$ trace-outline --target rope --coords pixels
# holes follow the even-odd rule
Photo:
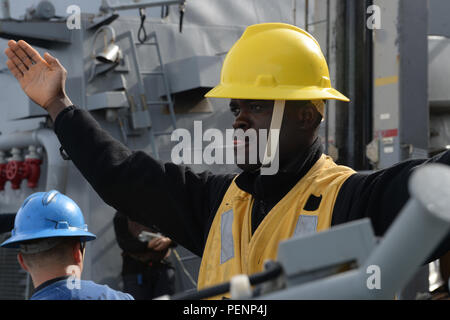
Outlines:
[[[197,287],[197,284],[185,267],[178,253],[174,248],[173,251],[173,252],[176,258],[183,270],[183,271],[194,286]]]
[[[148,38],[144,23],[145,23],[146,17],[145,10],[144,8],[140,8],[139,11],[141,22],[138,32],[138,40],[142,43],[146,42]]]
[[[183,19],[185,11],[185,1],[183,1],[179,6],[179,32],[182,33],[183,21]]]

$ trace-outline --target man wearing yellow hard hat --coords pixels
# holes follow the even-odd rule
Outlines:
[[[409,197],[406,186],[411,170],[426,160],[411,160],[369,175],[360,174],[347,167],[336,165],[329,156],[324,155],[317,134],[317,129],[324,114],[324,102],[329,99],[348,101],[346,97],[331,87],[328,68],[317,41],[302,29],[283,23],[268,23],[250,26],[227,54],[221,73],[221,83],[205,96],[230,99],[230,109],[235,117],[233,129],[278,130],[278,139],[268,139],[279,153],[279,169],[275,174],[265,175],[261,173],[265,166],[269,166],[274,157],[266,151],[264,159],[256,164],[243,163],[239,165],[244,171],[238,175],[214,175],[208,172],[197,174],[186,167],[168,163],[162,164],[143,152],[132,152],[102,129],[88,112],[74,106],[65,93],[64,86],[66,72],[58,60],[46,53],[43,58],[24,41],[10,41],[6,53],[9,59],[7,65],[29,97],[48,111],[55,122],[55,131],[63,147],[74,163],[105,202],[127,215],[133,220],[145,225],[154,225],[178,243],[202,257],[198,286],[202,288],[230,280],[232,276],[243,273],[250,274],[262,271],[265,259],[276,259],[279,242],[298,234],[320,231],[338,224],[369,216],[377,235],[383,235]],[[449,153],[445,153],[426,161],[450,163]],[[435,253],[434,258],[449,250],[449,237]]]

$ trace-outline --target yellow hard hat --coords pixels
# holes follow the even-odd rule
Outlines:
[[[307,32],[297,27],[282,23],[264,23],[249,26],[227,54],[222,67],[220,84],[207,93],[205,97],[241,99],[276,100],[320,100],[333,99],[345,101],[350,101],[347,97],[331,87],[328,66],[317,41]]]

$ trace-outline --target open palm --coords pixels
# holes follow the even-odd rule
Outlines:
[[[8,43],[8,47],[5,52],[9,59],[6,62],[9,69],[20,84],[23,90],[29,98],[42,107],[46,109],[49,104],[54,100],[65,96],[65,82],[67,72],[57,59],[46,53],[43,59],[38,52],[22,39],[18,42],[11,40]]]

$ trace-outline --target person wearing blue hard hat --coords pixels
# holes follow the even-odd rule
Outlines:
[[[30,274],[35,288],[31,300],[134,300],[131,295],[112,289],[105,285],[100,285],[91,281],[81,280],[86,242],[93,240],[97,237],[89,232],[82,213],[77,204],[68,197],[55,190],[47,192],[39,192],[28,196],[15,216],[14,228],[11,232],[11,237],[4,241],[0,246],[6,248],[19,248],[18,261],[22,268]]]

